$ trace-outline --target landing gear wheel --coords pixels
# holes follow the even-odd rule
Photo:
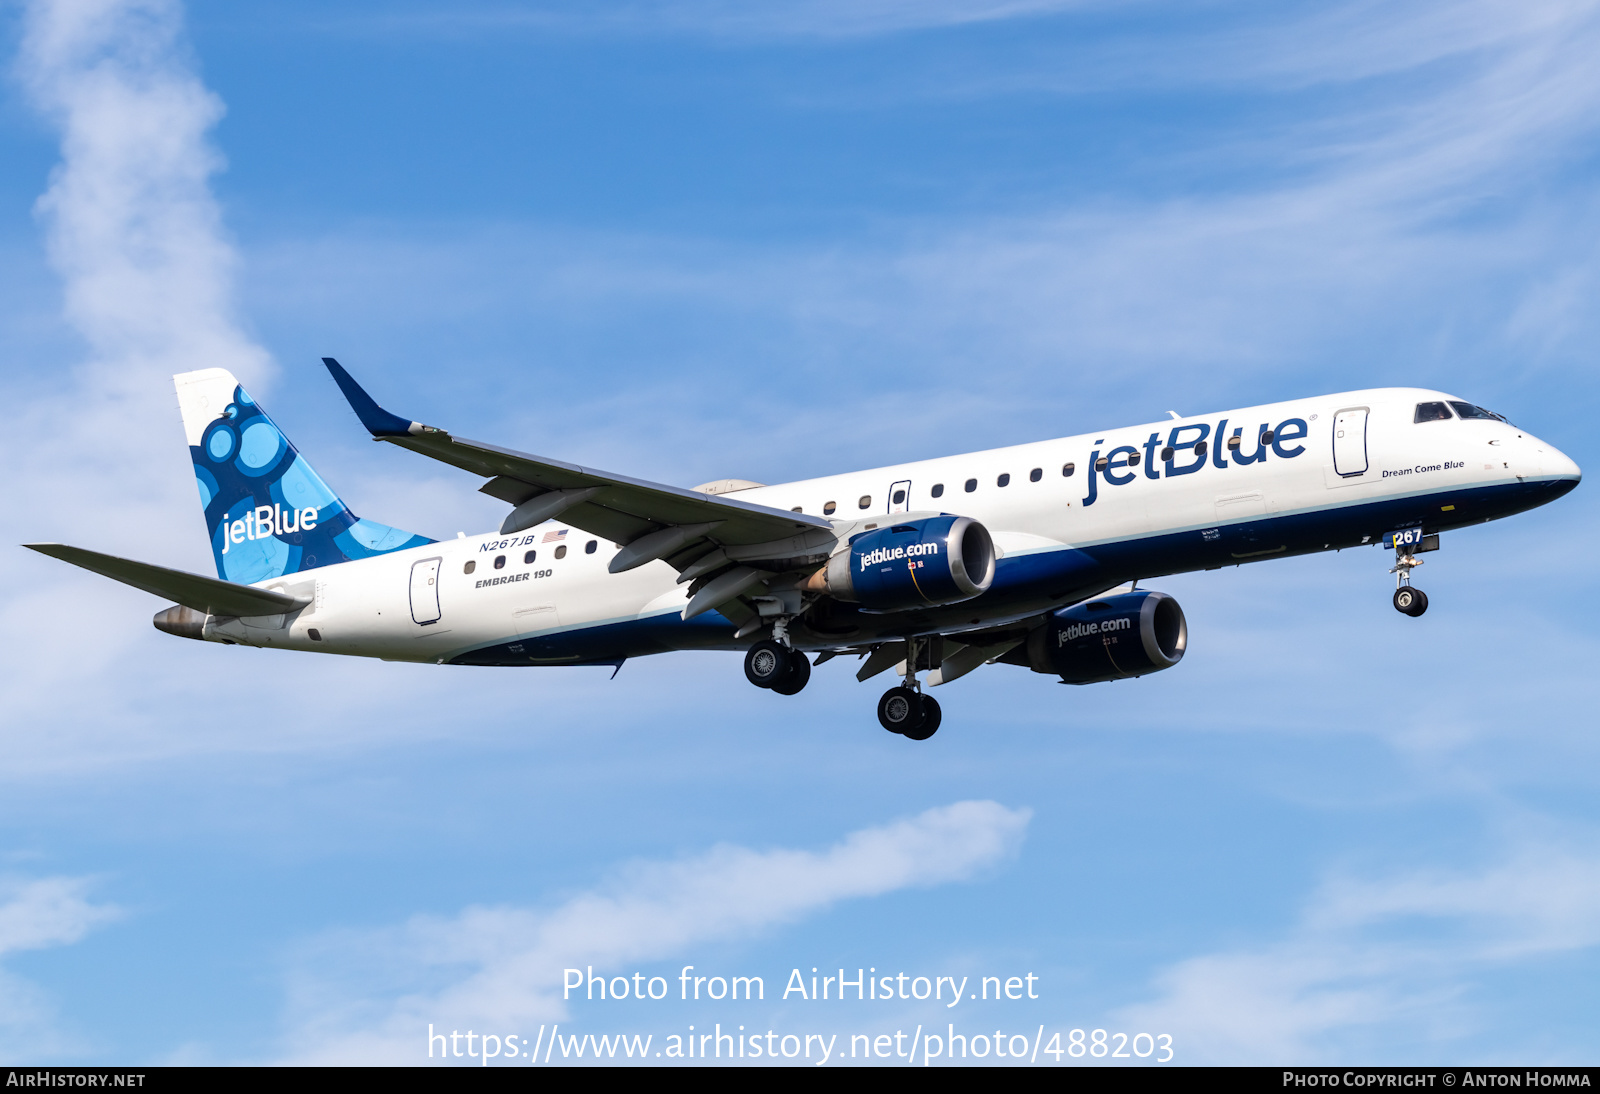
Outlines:
[[[772,688],[788,678],[796,655],[780,643],[770,640],[764,640],[753,645],[746,654],[744,668],[748,680],[757,687]]]
[[[923,699],[916,691],[903,686],[889,689],[880,699],[877,710],[880,723],[885,729],[893,733],[909,735],[919,729],[923,721]]]
[[[939,703],[930,696],[922,695],[920,699],[922,710],[920,725],[901,731],[909,739],[919,741],[927,740],[937,732],[942,720],[942,713]]]
[[[1394,608],[1404,614],[1414,617],[1421,616],[1428,608],[1428,599],[1425,593],[1419,589],[1406,585],[1397,589],[1393,598]]]
[[[791,667],[787,675],[779,681],[771,685],[771,690],[782,695],[794,695],[801,691],[809,681],[811,673],[811,663],[802,652],[790,651]]]

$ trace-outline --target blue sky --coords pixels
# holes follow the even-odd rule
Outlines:
[[[195,367],[231,367],[359,514],[435,536],[489,529],[503,514],[467,477],[367,441],[316,360],[336,354],[390,407],[476,437],[682,485],[731,476],[771,482],[1283,398],[1389,383],[1439,386],[1501,411],[1591,468],[1596,462],[1600,6],[1590,2],[1373,4],[934,2],[175,5],[164,0],[36,0],[3,9],[6,81],[0,91],[0,349],[8,541],[58,540],[204,572],[208,558],[167,376]],[[27,1062],[426,1061],[425,1028],[681,1033],[688,1024],[872,1034],[925,1024],[1170,1033],[1179,1062],[1594,1063],[1600,921],[1594,504],[1586,487],[1545,510],[1450,536],[1417,577],[1432,605],[1420,621],[1395,614],[1378,550],[1163,579],[1190,619],[1191,653],[1171,673],[1072,690],[1016,669],[990,667],[941,690],[945,728],[921,747],[883,733],[871,715],[878,690],[835,662],[790,700],[749,688],[733,655],[677,654],[604,670],[498,671],[348,662],[179,642],[150,628],[153,599],[13,547],[0,688],[0,1057]],[[1039,977],[1040,998],[954,1012],[915,1002],[821,1010],[773,998],[793,967]],[[560,1000],[561,968],[676,976],[680,967],[766,977],[766,1003],[593,1005]]]

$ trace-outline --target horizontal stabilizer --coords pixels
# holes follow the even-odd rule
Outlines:
[[[196,610],[216,615],[251,617],[281,614],[304,606],[309,600],[99,553],[65,544],[23,544],[28,548]]]

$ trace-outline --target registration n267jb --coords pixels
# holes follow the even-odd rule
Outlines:
[[[324,363],[371,436],[460,468],[510,508],[497,533],[439,542],[354,516],[229,372],[213,368],[174,377],[218,576],[211,578],[52,543],[29,547],[177,602],[154,617],[163,632],[213,642],[461,666],[616,665],[631,657],[688,649],[742,650],[749,682],[789,696],[806,686],[812,667],[846,653],[859,656],[858,680],[893,668],[901,683],[882,694],[877,713],[884,728],[921,741],[939,728],[940,704],[924,691],[991,664],[1014,665],[1079,685],[1139,676],[1176,666],[1188,646],[1187,621],[1174,597],[1139,584],[1164,575],[1371,544],[1394,551],[1395,608],[1420,617],[1429,603],[1410,575],[1446,532],[1542,506],[1575,488],[1582,474],[1570,458],[1497,414],[1443,392],[1403,388],[1364,390],[1241,409],[778,485],[730,479],[687,489],[614,474],[466,439],[382,409],[334,359]]]

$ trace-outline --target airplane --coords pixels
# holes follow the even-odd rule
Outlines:
[[[914,741],[931,738],[943,721],[939,702],[926,692],[989,664],[1012,665],[1078,685],[1144,676],[1179,664],[1188,646],[1187,620],[1175,597],[1139,584],[1175,574],[1368,545],[1394,551],[1394,608],[1419,618],[1429,602],[1410,577],[1444,533],[1535,508],[1571,492],[1582,473],[1568,456],[1497,414],[1438,390],[1375,388],[1170,420],[777,485],[730,478],[689,489],[611,473],[467,439],[383,409],[334,358],[322,361],[370,436],[451,465],[483,480],[478,489],[510,507],[496,533],[438,541],[355,516],[227,370],[205,369],[173,377],[218,574],[216,579],[55,543],[24,546],[176,602],[153,618],[162,632],[210,642],[435,664],[490,666],[607,665],[616,673],[626,659],[684,649],[743,651],[748,682],[785,696],[805,688],[814,665],[854,653],[861,682],[892,668],[901,681],[882,695],[876,711],[883,728]]]

